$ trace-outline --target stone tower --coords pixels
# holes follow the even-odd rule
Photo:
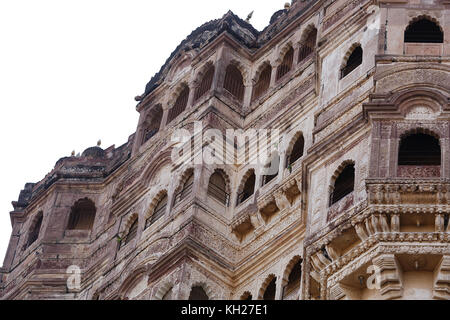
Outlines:
[[[446,299],[450,297],[450,238],[449,234],[450,196],[450,0],[298,0],[274,14],[268,26],[260,32],[231,12],[198,28],[177,47],[161,70],[151,79],[142,95],[136,98],[140,119],[135,133],[119,148],[89,148],[81,155],[61,159],[41,182],[26,184],[10,215],[13,229],[0,277],[0,299],[293,299]]]

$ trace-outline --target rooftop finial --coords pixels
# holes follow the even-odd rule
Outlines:
[[[71,156],[74,157],[75,155],[75,151],[74,149],[71,153]]]
[[[286,2],[284,6],[285,10],[289,10],[291,6],[292,5],[288,2]]]
[[[102,140],[98,140],[97,145],[99,147],[100,147],[102,142],[100,141]]]
[[[252,18],[254,11],[251,11],[253,12],[249,13],[246,19],[246,22],[249,23],[251,18]]]

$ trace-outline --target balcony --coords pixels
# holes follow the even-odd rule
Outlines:
[[[332,205],[329,209],[327,218],[327,222],[329,222],[333,220],[352,207],[354,203],[354,197],[353,193],[351,193],[336,203]]]
[[[401,165],[397,167],[399,168],[397,173],[398,177],[403,178],[439,178],[441,175],[441,166],[421,166],[405,165]]]
[[[369,296],[378,299],[387,299],[408,298],[408,286],[415,285],[409,280],[414,272],[427,272],[430,276],[430,289],[427,294],[431,298],[450,298],[447,289],[450,282],[445,276],[450,258],[446,249],[450,240],[450,180],[437,178],[433,179],[418,179],[395,178],[391,179],[370,179],[366,181],[368,196],[368,205],[345,211],[346,219],[341,221],[338,228],[327,229],[309,243],[307,250],[311,265],[311,286],[307,290],[320,293],[322,299],[358,299]],[[365,286],[369,276],[366,270],[371,266],[378,266],[381,278],[379,291],[373,291]],[[337,203],[337,208],[330,207],[331,214],[341,206],[351,202],[352,198],[351,194]],[[433,274],[439,281],[432,280]]]

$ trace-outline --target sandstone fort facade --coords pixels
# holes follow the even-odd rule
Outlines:
[[[230,11],[220,19],[206,23],[193,32],[178,47],[136,100],[140,119],[135,133],[119,148],[90,147],[81,155],[62,158],[41,182],[26,184],[10,215],[13,229],[4,263],[0,271],[0,299],[182,299],[308,300],[313,299],[450,299],[450,71],[450,0],[295,0],[273,15],[269,25],[261,33]],[[191,161],[211,149],[235,159],[242,152],[246,161],[219,162]],[[268,164],[252,161],[264,148],[260,141],[264,128],[276,152],[270,153]],[[243,143],[224,133],[229,130],[256,131]],[[191,136],[180,142],[172,138],[182,129]],[[181,145],[193,147],[189,153],[176,151]],[[276,170],[268,174],[265,169],[275,163]],[[174,155],[180,156],[182,161],[174,161]],[[271,134],[276,128],[280,137]]]

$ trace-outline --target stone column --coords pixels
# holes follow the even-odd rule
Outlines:
[[[390,140],[390,144],[389,165],[389,177],[397,177],[398,173],[398,155],[399,151],[400,139],[396,137]]]
[[[278,66],[272,66],[272,70],[271,77],[270,86],[268,90],[269,91],[274,87],[276,82],[276,78]]]
[[[189,96],[188,101],[186,106],[186,110],[192,108],[195,103],[194,99],[195,93],[198,87],[198,84],[194,81],[192,81],[189,85]]]
[[[442,138],[440,139],[441,153],[441,178],[449,178],[449,166],[450,166],[448,153],[450,148],[449,147],[449,141],[450,139],[446,138]]]
[[[221,58],[216,62],[215,67],[215,72],[211,88],[211,91],[214,92],[220,93],[223,91],[223,87],[225,76],[225,70],[226,66],[225,65],[225,61]]]
[[[144,132],[143,125],[145,117],[145,113],[143,110],[140,115],[140,116],[137,129],[136,131],[134,143],[133,147],[132,152],[133,155],[137,153],[138,152],[143,140],[143,130]]]
[[[169,111],[167,107],[167,104],[166,107],[163,107],[163,114],[160,125],[160,131],[164,130],[167,124],[168,115],[168,111]]]
[[[244,114],[248,114],[250,112],[253,87],[253,85],[252,81],[245,81],[247,82],[243,85],[245,86],[244,96],[242,108]]]
[[[296,43],[293,47],[294,51],[293,55],[293,59],[292,68],[291,72],[295,72],[296,69],[298,65],[298,59],[300,47],[301,47],[299,43]]]
[[[276,288],[275,300],[283,300],[283,288],[284,290],[283,279],[281,277],[277,277]]]

